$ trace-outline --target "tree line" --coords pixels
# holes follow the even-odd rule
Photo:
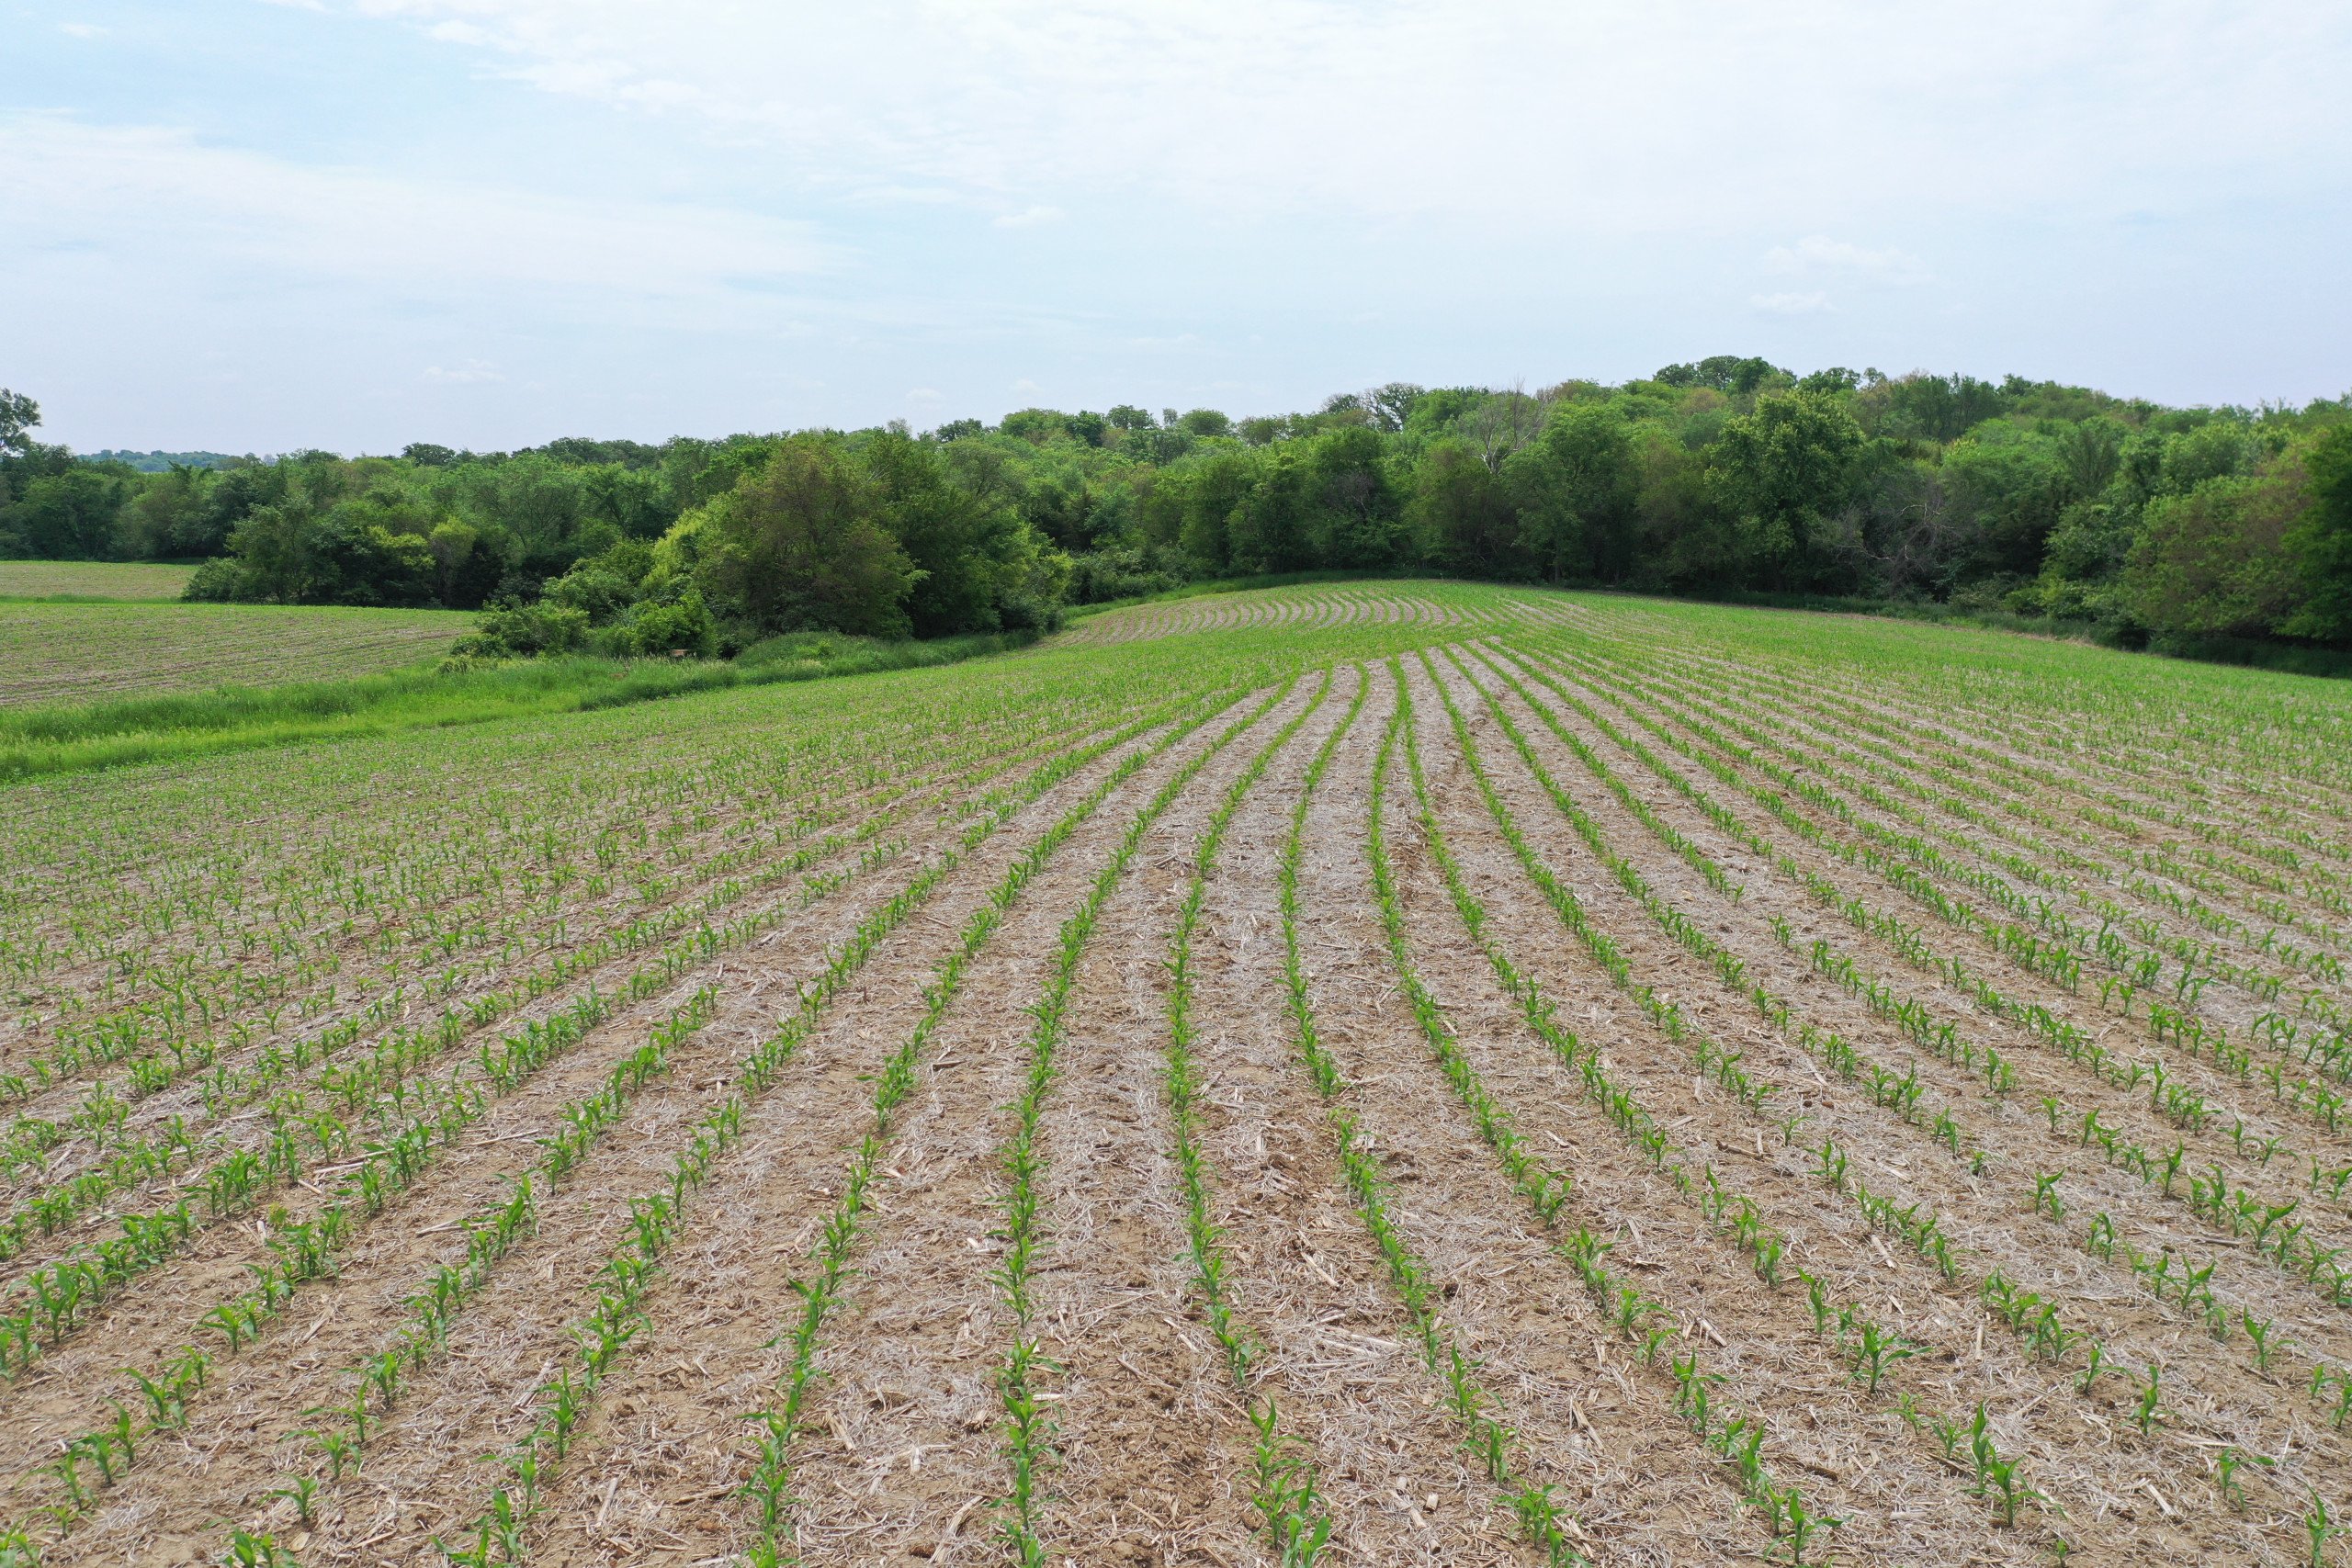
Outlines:
[[[390,458],[310,452],[141,470],[39,442],[31,400],[0,392],[0,556],[199,561],[190,598],[287,603],[430,605],[484,611],[481,651],[729,652],[774,632],[812,629],[920,637],[1051,626],[1062,609],[1210,578],[1324,570],[1408,571],[1670,593],[1812,596],[1942,604],[1965,613],[2083,624],[2120,643],[2226,637],[2352,645],[2352,398],[2264,408],[2172,408],[2051,382],[1828,369],[1799,376],[1758,358],[1718,355],[1616,386],[1574,380],[1537,390],[1393,385],[1330,398],[1316,412],[1235,420],[1216,410],[1019,411],[1000,421],[642,443],[568,439],[516,453],[478,454],[420,443]]]

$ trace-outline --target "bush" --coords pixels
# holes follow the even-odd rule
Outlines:
[[[479,630],[458,642],[452,650],[455,655],[492,658],[523,657],[578,652],[585,647],[590,634],[590,616],[581,609],[543,602],[494,608],[485,612]]]
[[[710,658],[718,651],[718,632],[701,592],[690,588],[674,602],[643,601],[632,606],[595,636],[601,650],[620,657],[655,657],[683,652],[699,658]]]
[[[183,601],[199,603],[231,603],[236,599],[242,581],[242,575],[234,561],[225,558],[215,558],[202,562],[191,575],[182,592]]]
[[[1108,548],[1072,556],[1068,589],[1069,601],[1079,604],[1095,604],[1162,592],[1182,585],[1184,579],[1180,573],[1152,569],[1142,548]]]

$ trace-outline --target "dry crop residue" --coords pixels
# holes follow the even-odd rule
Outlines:
[[[0,1559],[56,1564],[820,1563],[2352,1562],[2352,703],[2322,682],[1894,624],[1419,582],[1226,593],[1110,612],[1032,651],[970,664],[108,773],[9,792],[1,898]]]

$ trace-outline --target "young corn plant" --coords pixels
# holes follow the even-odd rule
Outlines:
[[[811,1269],[790,1284],[800,1308],[781,1337],[790,1351],[770,1405],[744,1418],[754,1427],[757,1449],[748,1478],[739,1492],[756,1505],[760,1516],[748,1553],[752,1561],[783,1562],[790,1553],[793,1456],[818,1381],[817,1353],[824,1326],[839,1301],[849,1261],[896,1110],[916,1083],[915,1070],[930,1037],[960,989],[965,972],[1023,889],[1058,849],[1119,785],[1214,717],[1213,707],[1171,728],[1152,747],[1136,750],[1019,857],[963,929],[959,944],[942,964],[926,990],[927,1010],[879,1076],[873,1100],[873,1129],[863,1139],[845,1175],[841,1196],[821,1227]],[[1278,703],[1286,686],[1263,698],[1186,765],[1183,780]],[[741,1076],[763,1090],[774,1078],[781,1055],[772,1064],[757,1064]],[[1172,790],[1146,810],[1156,816],[1174,795]],[[863,958],[870,944],[854,944],[842,956]]]
[[[1348,1105],[1346,1077],[1321,1036],[1301,945],[1304,908],[1299,878],[1308,812],[1340,744],[1351,732],[1370,694],[1372,682],[1358,666],[1356,692],[1340,721],[1314,754],[1295,800],[1278,868],[1277,886],[1283,945],[1284,991],[1295,1049],[1326,1109],[1346,1187],[1387,1269],[1391,1285],[1405,1308],[1427,1368],[1445,1376],[1448,1405],[1463,1427],[1464,1448],[1478,1456],[1526,1540],[1555,1565],[1584,1562],[1571,1538],[1580,1529],[1554,1498],[1554,1486],[1534,1481],[1521,1471],[1513,1433],[1489,1413],[1491,1400],[1477,1383],[1470,1361],[1438,1319],[1439,1302],[1425,1264],[1405,1239],[1388,1212],[1386,1183],[1379,1164]]]
[[[1312,704],[1273,736],[1228,786],[1195,846],[1193,866],[1170,944],[1163,1081],[1171,1114],[1179,1183],[1183,1194],[1189,1253],[1210,1328],[1255,1425],[1253,1501],[1283,1568],[1311,1568],[1329,1540],[1331,1521],[1322,1513],[1312,1454],[1304,1440],[1281,1433],[1274,1398],[1252,1392],[1250,1366],[1261,1348],[1231,1306],[1221,1232],[1215,1220],[1209,1158],[1203,1145],[1199,1099],[1203,1087],[1193,1048],[1193,946],[1211,874],[1227,829],[1247,794],[1329,689],[1328,673]],[[1180,775],[1158,805],[1170,801],[1188,777]]]

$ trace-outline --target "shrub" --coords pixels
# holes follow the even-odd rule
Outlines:
[[[591,622],[586,611],[543,601],[495,608],[485,612],[479,631],[460,640],[452,650],[456,655],[494,658],[571,653],[579,651],[587,644]]]

